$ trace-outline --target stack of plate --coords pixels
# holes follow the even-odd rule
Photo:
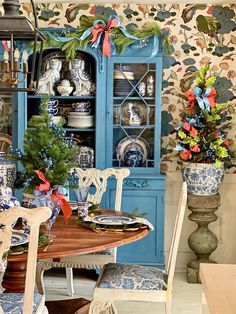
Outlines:
[[[115,70],[114,73],[114,79],[119,79],[123,80],[127,79],[130,80],[134,80],[134,73],[129,71],[125,72],[127,71],[123,71],[121,72],[117,70]]]
[[[72,127],[81,128],[86,128],[93,127],[95,124],[95,120],[94,115],[85,115],[85,113],[83,112],[70,112],[68,116],[68,126]]]
[[[137,82],[137,80],[129,80],[129,81],[125,79],[115,79],[114,82],[114,95],[117,96],[126,96],[133,88],[131,85],[135,86]],[[129,84],[132,83],[132,84],[133,85]]]

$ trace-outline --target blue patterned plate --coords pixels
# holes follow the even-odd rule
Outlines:
[[[93,220],[96,223],[106,225],[116,225],[131,224],[135,223],[137,219],[135,218],[137,217],[131,217],[119,215],[97,215],[99,216],[95,216]]]
[[[29,235],[23,232],[19,231],[13,231],[12,234],[11,242],[11,246],[16,246],[24,244],[28,242],[29,242]]]

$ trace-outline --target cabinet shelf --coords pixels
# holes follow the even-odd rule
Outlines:
[[[71,100],[84,99],[95,99],[95,96],[50,96],[50,98],[55,99],[62,100],[67,99]],[[40,99],[44,96],[42,95],[28,95],[27,98],[30,99]]]
[[[113,99],[116,100],[124,100],[125,97],[125,100],[139,100],[139,101],[143,99],[146,100],[155,100],[155,97],[147,97],[143,96],[145,97],[132,96],[126,97],[126,95],[122,96],[114,96]]]
[[[64,130],[68,132],[74,131],[76,132],[80,131],[78,132],[94,132],[95,130],[95,128],[72,128],[74,127],[70,128],[64,127]]]
[[[132,126],[117,125],[113,125],[114,130],[115,129],[123,127],[121,128],[126,129],[153,129],[156,127],[153,125],[148,125]]]

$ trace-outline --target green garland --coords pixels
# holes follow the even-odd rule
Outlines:
[[[46,39],[44,42],[44,48],[53,47],[58,47],[65,52],[66,58],[68,60],[73,60],[76,55],[76,50],[81,48],[85,49],[91,40],[91,35],[83,39],[79,39],[85,32],[93,26],[94,21],[101,20],[108,24],[108,18],[101,16],[97,15],[93,16],[88,16],[82,15],[80,18],[80,27],[76,29],[73,33],[66,34],[65,37],[71,40],[64,42],[60,42],[50,37],[50,34],[46,34]],[[160,25],[155,22],[150,22],[145,25],[144,28],[140,29],[134,25],[130,25],[127,31],[133,36],[140,38],[140,40],[146,40],[153,36],[157,36],[161,38],[166,54],[170,55],[170,46],[168,38],[168,35],[163,33],[161,29]],[[122,31],[119,27],[115,28],[111,28],[109,31],[113,43],[115,44],[117,53],[120,54],[124,53],[125,48],[134,43],[137,39],[127,37]],[[58,38],[60,36],[54,35]]]

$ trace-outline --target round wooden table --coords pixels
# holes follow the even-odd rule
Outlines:
[[[60,258],[68,256],[73,256],[91,253],[112,248],[121,246],[138,240],[146,236],[149,232],[148,228],[135,231],[126,231],[114,233],[109,232],[105,233],[97,233],[90,229],[77,225],[75,222],[77,216],[71,216],[67,225],[65,224],[63,216],[58,216],[57,219],[52,228],[52,233],[55,237],[52,244],[49,245],[45,252],[44,248],[39,248],[38,253],[38,260],[51,258],[54,262],[59,261]],[[2,286],[9,292],[24,292],[24,287],[26,271],[27,252],[19,255],[12,255],[8,256],[8,262],[6,271],[3,279]],[[103,211],[103,213],[108,213],[107,211]],[[114,211],[112,211],[113,215]]]

